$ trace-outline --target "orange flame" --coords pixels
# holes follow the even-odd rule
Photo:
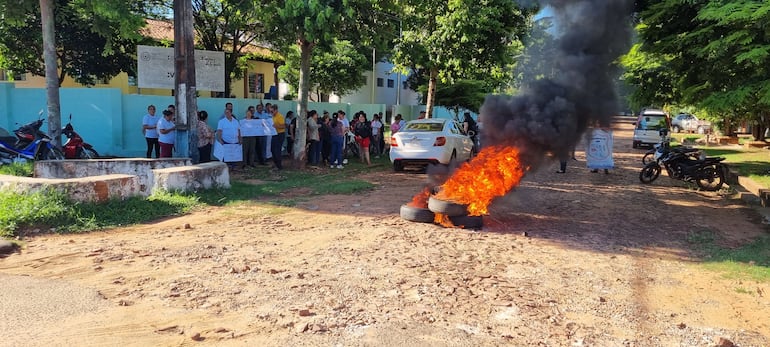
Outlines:
[[[427,208],[428,206],[428,202],[430,195],[430,188],[426,187],[424,190],[414,196],[411,202],[406,205],[408,205],[412,207],[421,208]]]
[[[450,219],[449,216],[439,213],[435,213],[434,219],[434,223],[442,226],[448,228],[454,228],[455,226]]]
[[[441,191],[435,196],[440,199],[468,205],[467,209],[468,215],[477,216],[488,213],[488,207],[494,198],[505,195],[515,186],[518,185],[527,168],[522,167],[519,157],[520,152],[517,148],[508,146],[499,145],[483,148],[473,160],[462,165],[458,169],[443,185]]]

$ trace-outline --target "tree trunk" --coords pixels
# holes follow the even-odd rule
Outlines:
[[[295,131],[295,135],[293,155],[293,166],[296,168],[304,168],[305,164],[306,153],[307,121],[308,101],[310,90],[310,83],[309,79],[310,71],[310,63],[313,44],[303,39],[298,42],[300,49],[300,59],[299,87],[298,94],[299,100],[297,112],[297,119]]]
[[[53,139],[53,143],[56,147],[61,148],[61,141],[60,132],[61,126],[60,105],[59,84],[55,38],[54,5],[53,0],[40,0],[42,31],[43,37],[46,89],[47,93],[48,127],[48,134]]]
[[[761,141],[764,139],[765,127],[764,117],[760,115],[754,119],[752,123],[752,136],[754,141]]]
[[[426,118],[432,118],[432,113],[434,104],[436,87],[438,72],[436,67],[430,69],[429,83],[428,87],[426,107]]]
[[[733,128],[733,120],[732,116],[729,116],[724,118],[723,123],[723,127],[722,131],[724,136],[732,136],[734,135]]]

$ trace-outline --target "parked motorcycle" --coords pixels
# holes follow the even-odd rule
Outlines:
[[[662,128],[659,132],[661,139],[658,144],[653,145],[653,148],[646,152],[642,159],[642,162],[645,166],[654,160],[656,160],[670,151],[670,141],[671,139],[668,135],[668,129]],[[656,152],[658,157],[656,159]]]
[[[355,158],[359,158],[359,148],[358,144],[355,139],[355,135],[352,131],[348,130],[344,138],[345,142],[343,153],[343,158],[351,157]]]
[[[0,165],[8,165],[13,163],[14,162],[13,157],[11,154],[1,151],[0,152]]]
[[[654,145],[654,148],[649,151],[643,156],[642,161],[644,165],[646,165],[654,161],[657,162],[669,155],[671,151],[675,151],[683,153],[694,153],[700,151],[694,148],[688,147],[670,147],[670,139],[666,138],[662,138],[661,142]]]
[[[40,130],[45,119],[41,118],[37,120],[21,126],[13,132],[17,139],[16,144],[10,144],[4,141],[0,141],[0,151],[4,152],[13,159],[18,158],[26,160],[63,160],[64,156],[62,152],[51,143],[51,138]]]
[[[82,137],[76,132],[75,132],[71,122],[72,115],[70,113],[69,117],[69,121],[62,130],[62,132],[68,139],[63,146],[64,152],[64,157],[67,159],[93,159],[98,157],[100,155],[93,148],[93,146],[83,141]]]
[[[720,189],[724,184],[727,165],[721,162],[726,158],[720,157],[706,157],[705,155],[695,156],[692,149],[682,148],[670,149],[668,153],[647,164],[641,171],[639,175],[640,181],[645,184],[650,184],[658,178],[662,170],[662,167],[666,169],[667,173],[670,178],[690,182],[695,182],[702,189],[708,191],[715,191]]]

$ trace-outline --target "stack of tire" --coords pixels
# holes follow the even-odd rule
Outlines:
[[[483,225],[483,220],[481,216],[469,216],[467,210],[467,205],[444,200],[432,196],[429,198],[427,208],[417,207],[409,205],[402,205],[400,211],[401,218],[409,221],[427,223],[433,223],[435,219],[435,214],[441,214],[447,216],[454,226],[466,229],[480,229]]]

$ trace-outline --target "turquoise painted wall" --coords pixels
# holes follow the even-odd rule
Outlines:
[[[72,114],[72,124],[76,131],[102,155],[126,157],[144,157],[146,149],[146,143],[141,131],[141,120],[147,112],[147,106],[151,104],[156,106],[158,114],[170,104],[174,104],[174,98],[170,96],[138,95],[122,95],[120,89],[100,88],[62,88],[60,91],[62,124],[66,124]],[[10,131],[25,123],[38,119],[38,114],[42,109],[43,117],[47,117],[45,89],[36,88],[17,88],[11,83],[1,82],[0,87],[0,126]],[[215,129],[226,102],[232,102],[235,115],[241,120],[248,106],[258,104],[260,100],[252,99],[197,98],[198,110],[206,110],[209,114],[208,124]],[[361,110],[365,111],[370,119],[374,112],[385,112],[385,104],[353,104],[309,103],[310,109],[334,111],[342,109],[351,118],[352,114]],[[297,112],[297,103],[293,101],[275,100],[264,100],[263,103],[271,102],[279,105],[279,111],[285,115],[289,110]],[[179,141],[178,146],[185,146],[186,142]],[[47,131],[47,122],[42,129]]]

